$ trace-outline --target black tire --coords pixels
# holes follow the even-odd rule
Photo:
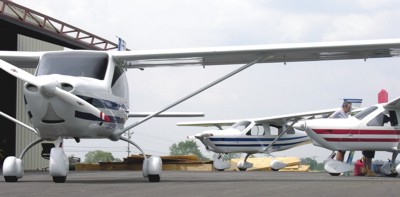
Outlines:
[[[244,168],[238,168],[240,172],[241,171],[246,171],[248,169]]]
[[[219,171],[224,171],[224,169],[216,169]]]
[[[397,177],[398,175],[398,174],[396,171],[395,173],[387,174],[385,174],[385,176],[390,177]]]
[[[148,178],[149,182],[160,182],[160,176],[158,175],[148,175]]]
[[[65,183],[66,179],[66,176],[53,176],[53,179],[54,183]]]
[[[279,171],[279,169],[277,169],[271,168],[272,171]]]
[[[8,182],[17,182],[18,180],[19,179],[15,176],[4,176],[5,181]]]
[[[332,176],[338,176],[342,173],[328,173]]]

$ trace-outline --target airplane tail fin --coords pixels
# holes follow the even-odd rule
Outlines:
[[[388,101],[388,92],[384,89],[382,89],[378,94],[378,101],[379,105],[381,103],[387,103]]]

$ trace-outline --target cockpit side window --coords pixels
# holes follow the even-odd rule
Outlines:
[[[385,111],[379,114],[374,118],[367,123],[367,126],[398,126],[398,122],[396,112],[394,111]]]
[[[372,106],[356,114],[354,117],[360,120],[361,120],[370,114],[378,108],[377,106]]]
[[[118,66],[115,66],[113,77],[112,82],[112,86],[114,86],[114,85],[119,78],[124,72],[122,68]]]
[[[265,135],[264,126],[262,125],[256,125],[250,129],[246,134],[246,135],[257,136]]]
[[[291,129],[290,127],[286,133],[287,134],[295,134],[295,130],[292,126]]]
[[[282,131],[282,127],[279,127],[274,125],[270,125],[270,134],[273,135],[279,135]]]
[[[117,96],[122,98],[129,99],[129,95],[128,94],[129,90],[128,89],[128,85],[127,81],[126,74],[123,69],[123,68],[119,66],[115,66],[114,72],[112,80],[111,89],[113,94]]]
[[[396,111],[389,111],[390,122],[391,126],[398,126],[398,120],[397,116]]]

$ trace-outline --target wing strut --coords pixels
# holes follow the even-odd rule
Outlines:
[[[2,116],[20,125],[33,132],[37,135],[38,135],[37,131],[33,128],[18,120],[0,111],[0,116]]]
[[[293,128],[293,125],[297,123],[299,119],[295,118],[297,119],[294,119],[292,123],[281,133],[274,139],[275,140],[271,142],[264,150],[264,152],[268,152],[269,149],[284,135],[289,129]]]
[[[272,54],[271,56],[263,56],[257,59],[252,61],[241,67],[224,76],[209,84],[190,94],[186,96],[172,104],[159,111],[154,113],[139,121],[127,127],[126,127],[122,130],[118,131],[113,134],[117,135],[117,136],[113,136],[113,138],[118,136],[129,130],[141,124],[167,110],[175,106],[192,97],[217,84],[234,75],[257,63],[260,62],[273,58]]]

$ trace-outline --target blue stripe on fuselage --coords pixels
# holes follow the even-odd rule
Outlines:
[[[94,107],[99,108],[104,108],[114,110],[121,110],[128,111],[127,107],[123,104],[121,105],[115,102],[107,100],[94,98],[85,96],[77,95],[80,98],[93,105]]]
[[[258,141],[272,141],[276,139],[277,138],[223,138],[213,137],[209,137],[210,140],[214,142],[223,141],[236,141],[241,142]],[[300,136],[300,137],[282,138],[278,139],[278,141],[284,141],[291,140],[300,139],[308,137],[309,136]]]
[[[213,144],[218,147],[218,146],[221,147],[266,147],[270,145],[268,144]],[[309,140],[306,140],[302,141],[290,143],[280,144],[274,144],[271,146],[288,146],[302,143],[307,141]]]

